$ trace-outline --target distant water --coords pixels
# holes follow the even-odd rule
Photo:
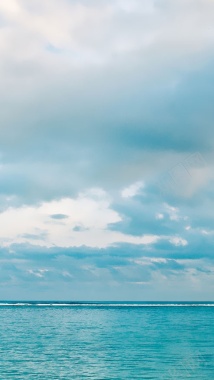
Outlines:
[[[13,302],[1,301],[0,306],[0,379],[43,380],[62,379],[66,380],[87,379],[99,380],[146,379],[172,380],[185,379],[214,379],[214,303],[184,303],[180,302],[164,303],[153,302],[149,303],[94,302],[90,303],[46,302]]]

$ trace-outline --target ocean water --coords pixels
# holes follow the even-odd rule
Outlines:
[[[72,379],[116,380],[129,379],[177,379],[214,379],[214,303],[82,303],[32,302],[23,303],[7,302],[0,302],[0,379],[6,380],[11,379],[31,380]]]

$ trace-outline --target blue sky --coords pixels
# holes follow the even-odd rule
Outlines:
[[[0,2],[0,122],[0,299],[132,300],[214,300],[214,225],[213,221],[214,195],[214,86],[214,2],[209,0],[92,0],[9,0]]]

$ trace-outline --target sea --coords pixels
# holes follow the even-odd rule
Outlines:
[[[0,301],[0,379],[43,380],[62,379],[66,380],[87,379],[99,380],[146,379],[172,380],[185,379],[214,379],[214,302],[53,302],[30,301],[24,302]]]

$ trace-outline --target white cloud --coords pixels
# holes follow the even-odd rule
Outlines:
[[[70,71],[71,65],[86,66],[90,63],[95,64],[104,64],[115,61],[115,54],[123,57],[124,53],[139,52],[143,59],[143,71],[147,66],[146,73],[153,67],[158,65],[154,55],[164,57],[164,62],[180,59],[185,55],[184,63],[188,62],[186,58],[207,48],[214,42],[213,15],[214,6],[212,1],[204,0],[199,0],[196,7],[195,2],[189,1],[187,6],[186,1],[176,0],[158,4],[154,1],[143,0],[103,1],[87,2],[83,1],[49,0],[44,1],[40,0],[7,0],[0,2],[0,13],[4,21],[0,39],[1,62],[11,60],[18,63],[27,59],[31,59],[54,68],[57,75]],[[60,53],[62,66],[61,66],[58,54],[51,54],[51,61],[48,46],[53,48],[51,53]]]
[[[30,275],[31,274],[37,277],[42,278],[44,277],[46,272],[50,272],[49,271],[48,269],[42,269],[34,270],[30,269],[27,271]]]
[[[169,239],[170,243],[176,246],[186,246],[188,244],[187,240],[180,237],[173,237]]]
[[[166,212],[169,216],[169,218],[171,221],[175,221],[177,222],[181,220],[187,221],[188,220],[188,216],[185,215],[185,216],[180,215],[180,211],[179,208],[172,206],[168,204],[164,204],[164,209],[165,207]]]
[[[165,208],[167,213],[168,213],[170,220],[174,221],[178,221],[180,218],[179,213],[179,209],[175,207],[171,206],[167,204],[165,204]]]
[[[164,214],[160,213],[157,213],[156,215],[156,219],[159,220],[165,219],[164,218]]]
[[[29,243],[34,245],[50,247],[54,246],[63,247],[76,247],[83,246],[104,248],[115,244],[126,243],[136,245],[146,245],[153,244],[161,240],[168,240],[172,244],[178,246],[187,244],[186,240],[178,237],[160,236],[152,234],[137,236],[127,234],[109,229],[109,226],[122,220],[121,216],[111,208],[111,204],[109,196],[101,189],[92,189],[84,193],[80,193],[77,198],[64,198],[57,200],[42,203],[36,206],[11,207],[0,213],[0,241],[2,246],[9,246],[15,243]]]
[[[202,235],[207,235],[205,236],[214,235],[214,230],[209,230],[203,229],[199,231]]]
[[[128,187],[124,188],[121,193],[121,196],[124,198],[131,198],[135,196],[143,189],[144,185],[144,183],[142,182],[137,182],[133,184]]]
[[[163,258],[151,258],[151,262],[158,263],[167,263],[167,259]]]
[[[165,263],[163,264],[167,263],[167,259],[163,258],[157,258],[153,257],[155,258],[146,257],[142,257],[138,259],[133,259],[129,261],[136,263],[134,264],[137,264],[143,266],[149,266],[153,263]]]
[[[121,218],[119,214],[111,209],[109,197],[102,189],[92,189],[85,193],[81,193],[76,199],[66,198],[49,202],[45,202],[38,206],[27,206],[16,208],[9,208],[0,214],[0,225],[1,223],[0,237],[2,245],[6,246],[15,243],[29,243],[48,247],[55,246],[67,247],[72,246],[80,246],[85,245],[91,247],[105,247],[119,243],[142,244],[151,244],[157,241],[159,237],[154,235],[132,236],[107,229],[110,224],[120,222]]]

